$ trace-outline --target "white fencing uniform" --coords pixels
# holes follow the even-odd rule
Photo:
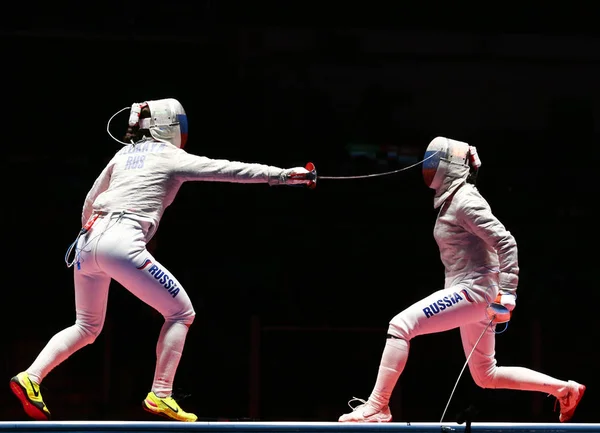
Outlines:
[[[291,179],[291,174],[307,172],[304,168],[285,169],[264,165],[211,159],[190,154],[171,143],[150,138],[124,147],[118,151],[96,180],[86,198],[82,213],[82,224],[93,223],[90,229],[78,239],[75,254],[75,276],[76,323],[53,337],[27,371],[38,384],[55,367],[77,350],[94,341],[101,331],[104,322],[110,280],[114,279],[136,296],[162,314],[165,320],[157,346],[157,366],[152,389],[158,397],[170,395],[176,369],[182,352],[187,331],[194,318],[194,309],[186,291],[173,275],[147,251],[146,245],[155,233],[165,209],[172,203],[183,182],[190,181],[283,184],[307,184],[307,180]]]
[[[521,367],[498,367],[495,356],[495,333],[486,312],[488,305],[494,301],[499,292],[511,296],[516,293],[518,282],[517,246],[513,236],[493,214],[489,205],[474,185],[466,182],[472,170],[468,159],[477,151],[467,144],[439,136],[431,142],[426,153],[423,171],[426,184],[435,190],[434,207],[439,209],[434,229],[434,237],[439,247],[441,260],[445,268],[444,288],[426,297],[400,312],[389,321],[388,336],[383,353],[375,386],[368,400],[340,418],[340,422],[388,422],[393,419],[388,405],[393,390],[407,362],[411,339],[419,335],[436,333],[459,328],[465,355],[469,355],[486,327],[488,327],[469,360],[469,369],[474,380],[480,387],[517,389],[543,392],[558,397],[561,404],[561,421],[571,416],[582,386],[571,381],[567,382]]]
[[[462,183],[440,207],[434,230],[434,237],[439,247],[441,259],[445,267],[445,281],[444,288],[432,294],[398,314],[390,322],[389,334],[408,341],[418,335],[444,331],[460,327],[464,349],[467,355],[489,322],[485,309],[496,298],[500,286],[515,290],[518,279],[517,248],[515,239],[492,213],[490,207],[473,184]],[[482,387],[495,387],[494,329],[490,327],[472,355],[469,366],[474,379]]]

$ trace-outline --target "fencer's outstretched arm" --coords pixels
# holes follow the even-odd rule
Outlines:
[[[500,272],[499,279],[500,289],[506,292],[515,294],[518,286],[519,275],[518,258],[518,251],[515,238],[493,214],[489,205],[478,193],[476,197],[472,197],[464,201],[457,213],[457,218],[462,221],[469,231],[481,238],[485,243],[495,249],[498,255]]]
[[[293,172],[309,173],[304,168],[300,167],[288,169],[283,169],[278,167],[255,163],[249,163],[219,159],[212,159],[191,154],[179,149],[174,170],[177,176],[185,181],[208,181],[242,183],[267,183],[270,185],[274,185],[298,183],[307,183],[307,181],[295,181],[290,179],[289,175]]]
[[[113,162],[112,164],[112,160],[103,170],[97,178],[88,193],[85,199],[83,208],[82,213],[82,227],[87,221],[92,213],[92,208],[95,200],[102,192],[106,191],[109,185],[112,172]]]

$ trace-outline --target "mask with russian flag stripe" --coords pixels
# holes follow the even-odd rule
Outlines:
[[[477,154],[477,149],[467,143],[443,137],[436,137],[430,143],[426,150],[422,168],[424,181],[428,187],[435,190],[434,203],[434,208],[438,208],[459,186],[466,182],[474,184],[478,170],[481,165],[481,161]]]
[[[470,166],[477,170],[481,164],[475,147],[463,142],[443,137],[437,137],[430,142],[426,150],[423,165],[423,175],[426,185],[431,188],[437,190],[443,185],[445,178],[464,178],[468,177]]]
[[[159,141],[167,142],[179,148],[183,148],[187,142],[188,132],[188,123],[185,111],[179,101],[173,98],[147,101],[143,104],[147,104],[152,117],[139,119],[139,129],[148,129],[153,138]],[[141,104],[135,104],[131,107],[134,112],[134,106]]]

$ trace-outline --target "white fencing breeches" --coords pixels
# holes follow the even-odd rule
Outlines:
[[[387,405],[397,381],[407,362],[411,339],[419,335],[442,332],[459,327],[465,357],[469,355],[486,327],[486,331],[479,341],[469,361],[469,370],[476,384],[484,388],[502,388],[539,391],[555,395],[567,384],[562,381],[523,367],[498,367],[495,355],[495,325],[487,327],[490,321],[487,317],[486,308],[497,294],[498,289],[493,275],[483,275],[474,280],[463,281],[457,285],[440,290],[415,303],[391,319],[387,333],[394,338],[388,338],[383,353],[375,386],[369,398],[370,404],[377,408]]]
[[[195,314],[190,298],[175,277],[147,251],[145,236],[150,223],[137,220],[125,214],[112,214],[98,218],[89,232],[78,240],[74,270],[76,324],[61,331],[51,339],[28,370],[33,379],[40,383],[49,372],[80,348],[93,342],[100,333],[104,324],[110,283],[112,278],[141,300],[166,318],[157,343],[157,363],[152,390],[160,397],[170,395],[175,374],[183,349],[189,325],[193,322]]]
[[[389,324],[388,334],[408,342],[413,338],[420,335],[442,332],[459,327],[465,353],[468,355],[484,329],[489,323],[486,313],[487,306],[496,296],[497,290],[496,286],[485,287],[479,286],[474,288],[464,283],[437,291],[412,305],[394,317]],[[484,377],[486,371],[492,371],[495,365],[495,336],[493,327],[489,327],[488,330],[478,343],[469,363],[469,367],[476,383],[479,377]]]

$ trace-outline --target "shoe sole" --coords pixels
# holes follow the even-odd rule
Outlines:
[[[10,385],[11,390],[20,401],[26,414],[34,420],[43,421],[49,420],[50,416],[46,413],[38,408],[35,404],[31,403],[27,395],[26,389],[16,380],[11,380]]]
[[[391,422],[391,418],[390,420],[384,420],[368,421],[364,420],[358,421],[339,421],[337,422],[343,423],[347,423],[366,424],[387,423]]]
[[[156,415],[169,419],[174,420],[163,412],[157,411],[152,410],[146,403],[145,400],[142,403],[142,407],[145,411],[154,415]]]
[[[185,422],[193,422],[195,421],[180,419],[174,418],[170,416],[163,412],[157,411],[152,410],[146,403],[145,399],[142,403],[142,407],[145,411],[154,415],[160,416],[167,419],[174,421]]]
[[[586,390],[586,386],[582,384],[582,389],[577,400],[576,401],[574,406],[572,410],[566,414],[565,415],[565,419],[560,422],[565,422],[569,421],[572,417]]]
[[[392,417],[387,418],[389,419],[385,419],[365,420],[344,420],[338,419],[338,422],[343,423],[385,423],[392,422]]]

